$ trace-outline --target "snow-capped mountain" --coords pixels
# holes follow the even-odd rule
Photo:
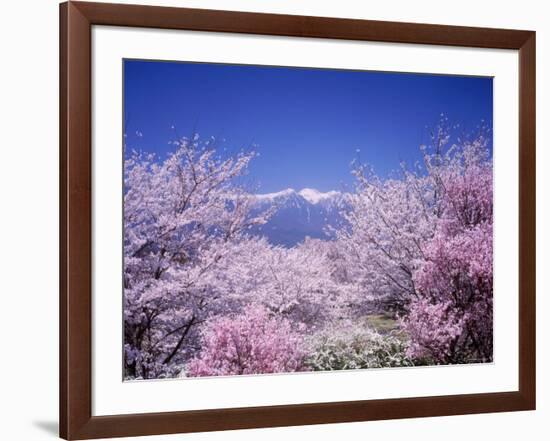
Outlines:
[[[322,192],[309,188],[305,188],[299,191],[288,189],[274,193],[255,195],[256,201],[255,211],[261,212],[273,208],[274,213],[266,224],[253,228],[252,233],[265,236],[272,244],[291,247],[301,242],[307,237],[322,239],[330,239],[331,235],[327,230],[328,226],[339,227],[344,223],[340,212],[346,208],[345,194],[337,191]]]

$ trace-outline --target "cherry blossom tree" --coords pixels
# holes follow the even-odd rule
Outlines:
[[[126,376],[147,378],[162,375],[173,375],[172,368],[191,356],[196,349],[194,345],[198,337],[197,327],[213,314],[229,311],[231,306],[217,290],[217,269],[231,258],[235,246],[251,226],[265,222],[265,216],[261,214],[255,217],[250,215],[252,201],[250,195],[236,184],[236,179],[244,174],[255,153],[241,153],[232,158],[220,159],[208,142],[203,143],[195,136],[176,143],[177,150],[162,162],[153,156],[134,153],[125,161],[124,228],[124,257],[125,362]]]
[[[243,375],[273,373],[294,372],[306,370],[304,363],[305,353],[302,348],[303,340],[302,336],[292,328],[291,323],[286,319],[280,316],[269,312],[266,308],[256,305],[252,305],[245,308],[241,315],[220,317],[211,321],[205,329],[203,336],[203,348],[199,355],[187,365],[187,375],[194,376]]]
[[[303,243],[291,248],[270,246],[265,239],[253,240],[241,243],[230,264],[236,270],[232,272],[229,266],[224,272],[224,278],[232,274],[234,278],[231,287],[227,291],[238,291],[241,298],[246,298],[249,302],[261,304],[269,310],[288,319],[293,323],[305,325],[306,331],[311,332],[324,326],[345,313],[343,309],[345,297],[343,285],[337,284],[331,273],[331,262],[326,242],[315,239],[306,239]]]
[[[413,276],[419,296],[411,304],[409,314],[403,322],[412,339],[410,354],[417,357],[428,356],[439,362],[454,363],[469,361],[483,362],[492,360],[493,342],[493,237],[492,166],[480,144],[466,145],[461,158],[461,166],[448,169],[440,176],[445,190],[446,200],[434,237],[424,246],[425,261]]]
[[[357,190],[350,198],[351,210],[345,215],[351,228],[338,231],[338,243],[348,263],[349,271],[368,305],[373,303],[383,310],[393,310],[402,317],[402,325],[411,338],[410,355],[420,358],[429,356],[436,362],[447,363],[491,360],[492,353],[492,165],[487,148],[488,138],[483,130],[475,139],[459,140],[450,146],[450,134],[443,128],[439,128],[432,137],[431,146],[422,147],[424,162],[412,170],[402,167],[401,178],[381,179],[365,166],[359,164],[354,171],[357,181]]]

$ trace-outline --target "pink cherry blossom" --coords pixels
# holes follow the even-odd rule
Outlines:
[[[299,334],[292,329],[290,322],[279,315],[270,314],[264,307],[253,305],[245,308],[242,314],[234,316],[226,316],[212,320],[205,330],[203,336],[203,348],[199,355],[187,365],[188,376],[241,375],[305,371],[304,362],[305,353],[301,348],[302,340]]]

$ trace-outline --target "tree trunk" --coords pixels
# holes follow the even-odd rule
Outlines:
[[[173,350],[170,353],[165,359],[162,364],[168,364],[178,352],[184,340],[192,326],[195,322],[196,319],[194,315],[185,327],[181,336]]]

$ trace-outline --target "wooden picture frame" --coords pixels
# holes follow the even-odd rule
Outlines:
[[[524,31],[298,16],[97,3],[68,2],[60,5],[60,436],[66,439],[82,439],[299,425],[527,410],[535,409],[535,172],[535,32]],[[91,66],[91,29],[93,25],[104,25],[320,38],[507,49],[519,52],[519,259],[519,390],[512,392],[306,404],[107,416],[92,416],[92,255]]]

